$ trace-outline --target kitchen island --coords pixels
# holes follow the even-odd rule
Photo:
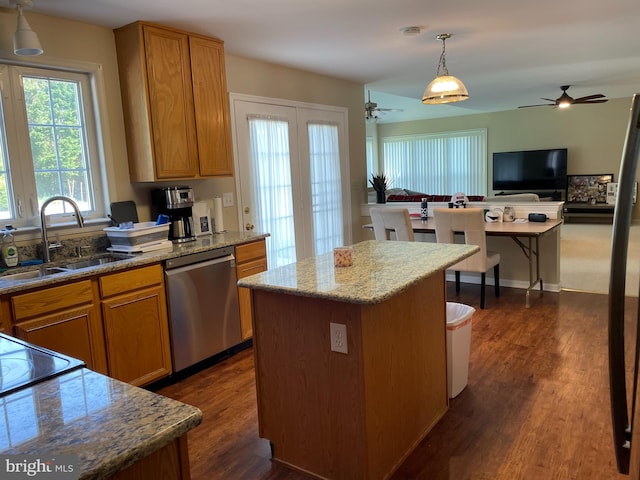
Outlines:
[[[242,279],[238,285],[251,288],[259,427],[259,436],[271,440],[273,459],[317,478],[338,479],[387,479],[445,413],[448,407],[446,375],[446,310],[444,273],[447,267],[476,252],[477,246],[436,244],[417,242],[390,242],[366,241],[353,246],[353,266],[335,267],[332,252]]]
[[[190,479],[187,446],[187,432],[201,423],[202,413],[199,409],[110,378],[85,368],[81,368],[0,397],[3,419],[0,423],[0,455],[37,455],[44,463],[59,455],[77,455],[74,470],[80,480],[149,478]]]

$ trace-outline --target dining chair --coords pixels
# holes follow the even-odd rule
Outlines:
[[[460,271],[481,273],[481,291],[480,308],[484,310],[485,300],[485,286],[486,272],[493,266],[494,274],[495,296],[499,298],[499,273],[500,253],[487,251],[486,242],[484,211],[480,208],[451,209],[447,208],[434,208],[434,217],[437,243],[455,243],[455,233],[464,233],[465,243],[480,246],[480,251],[448,268],[455,272],[456,293],[460,291]]]
[[[392,230],[395,232],[396,240],[403,241],[414,241],[414,234],[408,209],[404,208],[394,208],[372,207],[370,213],[374,229],[374,235],[376,240],[391,240],[390,234]]]

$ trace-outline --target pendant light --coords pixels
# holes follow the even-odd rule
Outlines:
[[[436,78],[428,85],[423,95],[422,103],[427,104],[434,104],[451,103],[465,100],[469,97],[467,89],[459,79],[453,76],[449,75],[446,65],[445,54],[445,40],[453,35],[448,33],[444,33],[436,36],[437,40],[442,40],[443,45],[441,54],[438,65]]]
[[[32,3],[31,0],[18,0],[15,2],[18,12],[17,27],[13,37],[14,51],[14,55],[25,56],[34,56],[43,54],[43,50],[37,35],[32,29],[24,16],[22,11],[23,7],[31,7]]]

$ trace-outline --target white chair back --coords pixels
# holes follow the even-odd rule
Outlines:
[[[390,231],[395,231],[396,240],[403,241],[414,241],[414,234],[408,209],[404,208],[395,208],[371,207],[370,213],[374,229],[375,240],[390,240]]]
[[[464,232],[465,243],[479,246],[481,251],[461,261],[454,266],[449,268],[461,271],[485,273],[492,265],[487,262],[487,255],[484,211],[480,208],[457,208],[453,209],[445,208],[434,208],[434,214],[436,237],[437,243],[455,243],[454,236],[455,232]]]

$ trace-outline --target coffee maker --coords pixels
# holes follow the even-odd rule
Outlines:
[[[169,239],[175,243],[187,242],[196,240],[195,232],[192,213],[192,208],[194,199],[192,188],[187,186],[171,186],[152,190],[152,202],[158,213],[168,215],[170,224],[169,233]]]

